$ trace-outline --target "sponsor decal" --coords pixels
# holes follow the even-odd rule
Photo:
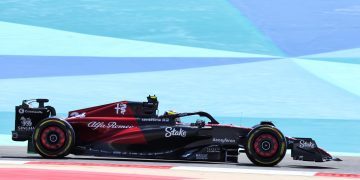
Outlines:
[[[79,115],[79,113],[77,112],[73,112],[68,116],[73,117],[75,117]]]
[[[30,110],[26,110],[22,108],[21,107],[18,111],[19,114],[29,113],[36,114],[42,114],[43,112],[42,111]]]
[[[208,154],[195,154],[195,158],[198,160],[208,160]]]
[[[40,111],[29,110],[25,110],[25,113],[30,113],[37,114],[41,114],[44,112]]]
[[[206,151],[209,153],[216,153],[220,152],[220,148],[216,146],[217,147],[207,147]]]
[[[86,113],[85,112],[80,114],[77,112],[72,112],[70,115],[70,117],[79,118],[85,118],[86,117]]]
[[[186,137],[187,132],[181,128],[177,129],[172,127],[166,127],[165,130],[166,134],[165,132],[165,137],[168,138],[174,136],[182,137]]]
[[[101,148],[100,153],[111,154],[112,152],[104,150],[103,151]]]
[[[22,108],[21,107],[18,111],[19,114],[24,114],[25,110]]]
[[[16,128],[20,131],[30,131],[34,130],[34,127],[32,125],[32,120],[30,118],[26,118],[23,116],[20,118],[21,126],[19,126]]]
[[[311,149],[315,148],[315,144],[311,141],[309,142],[302,140],[300,140],[299,147],[302,148]]]
[[[108,123],[96,121],[91,121],[93,122],[89,122],[87,126],[92,129],[95,130],[100,128],[111,129],[127,129],[135,127],[133,125],[129,125],[117,124],[117,122],[108,122]]]
[[[221,138],[213,138],[212,140],[213,142],[228,143],[234,143],[237,141],[233,139]]]
[[[128,151],[130,152],[124,151],[105,151],[100,149],[96,149],[88,148],[87,150],[91,151],[92,152],[109,153],[118,156],[135,156],[152,157],[167,154],[173,153],[175,151],[171,150],[160,152],[134,152]]]
[[[119,113],[123,115],[126,113],[127,104],[118,103],[116,107],[114,109],[116,110],[116,114],[120,114]]]
[[[171,120],[168,118],[141,118],[141,121],[144,122],[168,122]]]
[[[20,119],[22,126],[32,126],[32,120],[29,118],[21,117]]]

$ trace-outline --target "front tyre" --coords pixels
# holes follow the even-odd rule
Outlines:
[[[69,123],[65,121],[55,118],[50,118],[42,121],[36,126],[33,135],[33,142],[35,149],[35,151],[39,153],[42,157],[47,158],[61,158],[66,156],[69,154],[75,143],[75,134],[73,129]]]
[[[286,139],[282,133],[278,129],[273,126],[266,125],[262,125],[255,128],[248,134],[245,149],[246,154],[250,161],[252,161],[255,165],[262,166],[274,166],[278,164],[282,160],[286,153]]]

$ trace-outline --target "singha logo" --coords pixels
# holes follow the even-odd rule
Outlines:
[[[32,125],[32,120],[29,118],[22,117],[20,118],[21,124],[22,126],[27,127],[31,127]]]

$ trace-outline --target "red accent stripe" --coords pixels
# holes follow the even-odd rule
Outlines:
[[[94,172],[77,171],[69,170],[70,171],[62,170],[44,170],[38,169],[16,168],[0,168],[1,180],[73,180],[71,179],[78,180],[97,180],[101,179],[108,180],[145,180],[143,179],[150,180],[178,180],[184,178],[176,177],[162,176],[146,175],[132,174],[116,173]]]
[[[63,162],[45,161],[31,161],[33,162],[28,162],[24,164],[28,164],[47,165],[65,165],[84,166],[94,166],[113,167],[117,167],[136,168],[142,168],[159,169],[169,169],[173,167],[173,166],[152,165],[147,165],[129,164],[115,164],[97,163],[90,163],[72,162]]]
[[[354,174],[338,173],[316,173],[315,176],[330,177],[334,177],[349,178],[360,178],[360,174]]]
[[[75,122],[92,121],[119,121],[124,122],[128,121],[130,122],[135,121],[138,119],[134,117],[102,117],[98,116],[100,117],[73,117],[66,119],[70,122]]]

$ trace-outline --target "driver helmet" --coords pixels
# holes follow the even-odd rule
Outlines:
[[[176,111],[172,110],[167,110],[169,111],[165,111],[164,115],[175,115],[178,113]]]
[[[167,110],[166,112],[165,110],[164,116],[169,116],[178,114],[176,111],[172,110]],[[175,121],[179,123],[181,122],[179,117],[174,119],[176,120]]]

